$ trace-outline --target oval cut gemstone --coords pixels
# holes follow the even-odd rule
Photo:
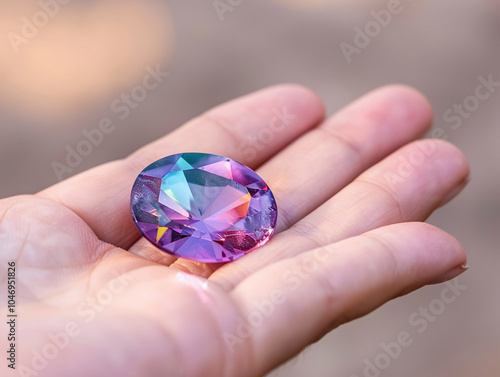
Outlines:
[[[277,206],[272,192],[259,175],[249,168],[229,158],[212,154],[196,153],[184,153],[169,156],[152,163],[141,172],[133,185],[131,197],[131,207],[133,218],[141,234],[152,243],[162,250],[177,257],[208,263],[232,261],[265,244],[273,234],[277,218]]]

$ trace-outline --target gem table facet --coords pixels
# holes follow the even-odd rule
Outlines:
[[[277,218],[277,206],[272,192],[259,175],[249,168],[229,158],[216,155],[200,153],[184,153],[165,157],[151,164],[140,173],[133,186],[131,197],[131,207],[133,218],[139,230],[145,238],[162,250],[177,257],[208,263],[232,261],[265,244],[273,234]]]

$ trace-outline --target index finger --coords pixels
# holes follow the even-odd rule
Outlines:
[[[92,229],[101,240],[123,248],[129,248],[140,236],[130,216],[130,191],[137,174],[149,164],[162,157],[181,152],[203,152],[217,154],[229,157],[252,168],[257,167],[292,141],[322,120],[324,113],[324,108],[318,97],[309,90],[296,85],[282,85],[262,90],[219,106],[196,118],[172,133],[140,149],[125,159],[115,161],[96,167],[53,186],[37,194],[61,203],[81,217]]]

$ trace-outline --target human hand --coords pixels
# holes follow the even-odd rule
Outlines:
[[[340,324],[365,315],[387,301],[422,286],[450,279],[462,273],[467,259],[461,246],[451,235],[423,222],[433,211],[456,195],[466,185],[469,169],[466,160],[454,146],[441,140],[415,140],[428,130],[432,116],[430,107],[421,95],[406,87],[385,87],[367,95],[325,121],[323,106],[315,94],[297,86],[279,86],[260,91],[216,108],[122,160],[104,164],[33,195],[0,200],[0,256],[4,272],[9,261],[16,261],[18,329],[16,373],[27,376],[260,376],[290,358]],[[130,215],[130,189],[139,171],[156,159],[179,152],[206,152],[228,156],[256,170],[272,188],[279,210],[277,233],[267,245],[227,264],[209,265],[175,258],[160,251],[140,237]],[[0,305],[6,306],[6,295],[0,295]],[[7,276],[2,272],[3,285]]]

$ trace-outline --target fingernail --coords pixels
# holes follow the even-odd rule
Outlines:
[[[467,185],[470,181],[470,176],[469,176],[451,191],[445,198],[442,202],[439,207],[441,207],[447,204],[457,196]]]
[[[430,284],[437,284],[445,282],[453,279],[460,275],[469,269],[469,265],[461,265],[455,267],[446,273],[442,275],[438,278],[431,282]]]

